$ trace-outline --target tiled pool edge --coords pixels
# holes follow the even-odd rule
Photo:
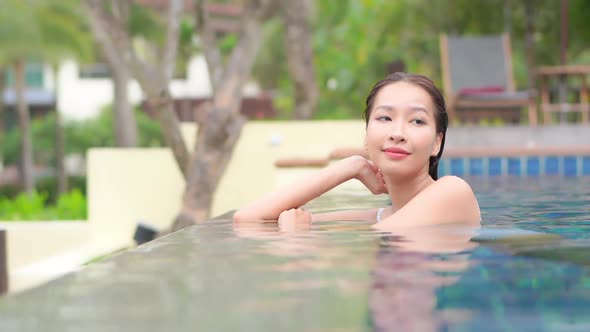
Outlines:
[[[462,148],[448,149],[439,163],[439,172],[441,176],[445,175],[490,177],[497,176],[524,176],[528,177],[543,176],[590,176],[590,147],[558,147],[536,148],[503,148],[493,147],[483,148]]]

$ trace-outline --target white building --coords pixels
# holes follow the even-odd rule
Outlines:
[[[66,120],[80,120],[96,116],[104,106],[113,103],[113,81],[107,77],[102,78],[86,77],[82,76],[80,66],[75,62],[70,60],[62,63],[59,69],[57,77],[57,108]],[[186,79],[175,79],[170,83],[171,95],[176,98],[202,98],[211,95],[211,90],[206,63],[202,56],[196,56],[188,63]],[[144,97],[138,83],[132,79],[129,83],[129,100],[133,105],[141,102]]]
[[[27,90],[26,97],[29,103],[56,103],[57,108],[65,121],[88,119],[98,115],[105,106],[113,103],[113,83],[110,77],[101,75],[103,77],[91,77],[83,72],[82,68],[74,60],[66,60],[61,63],[58,70],[56,79],[53,71],[50,66],[28,65],[26,74]],[[211,94],[211,90],[207,66],[203,56],[199,55],[192,58],[187,65],[187,71],[184,79],[173,79],[170,84],[171,95],[175,98],[208,98]],[[129,100],[132,106],[142,101],[144,96],[136,80],[129,80]],[[254,83],[250,83],[245,87],[244,96],[257,96],[260,88]],[[14,105],[14,90],[8,86],[3,96],[8,107]],[[13,78],[9,75],[9,85]],[[54,84],[58,85],[56,90]]]

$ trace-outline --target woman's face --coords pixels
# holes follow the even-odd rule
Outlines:
[[[430,156],[436,156],[440,148],[443,134],[436,131],[435,108],[430,95],[420,87],[406,82],[397,82],[384,86],[376,95],[367,125],[365,144],[369,157],[381,170],[384,175],[417,175],[422,172],[428,173],[429,161]]]

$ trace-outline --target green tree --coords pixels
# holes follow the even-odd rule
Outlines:
[[[64,138],[69,143],[65,147],[65,153],[84,155],[88,149],[95,147],[116,147],[117,143],[112,133],[112,129],[116,120],[112,106],[106,106],[98,116],[85,120],[69,121],[64,124]],[[31,121],[31,130],[32,140],[36,142],[32,149],[38,163],[46,165],[55,163],[57,158],[56,147],[56,137],[54,133],[57,122],[57,114],[50,114],[46,116],[37,118]],[[164,146],[164,141],[158,123],[137,107],[134,111],[138,124],[138,145],[142,147],[157,147]],[[12,128],[6,135],[1,147],[1,156],[8,164],[17,162],[21,150],[22,134],[20,128]]]
[[[181,210],[174,222],[173,229],[180,229],[208,219],[212,203],[213,195],[224,171],[228,164],[240,135],[245,119],[239,113],[239,109],[243,88],[248,78],[259,48],[261,44],[260,35],[262,23],[276,10],[277,0],[250,0],[242,2],[240,20],[240,36],[227,57],[222,57],[218,41],[210,24],[206,1],[194,0],[195,26],[199,36],[200,45],[208,64],[213,95],[211,103],[205,106],[207,114],[206,125],[200,126],[194,150],[191,154],[183,141],[172,106],[172,99],[168,85],[171,78],[178,47],[182,7],[185,2],[177,0],[170,1],[168,15],[166,21],[166,35],[159,59],[141,59],[132,45],[126,22],[112,9],[116,6],[122,6],[124,1],[112,2],[110,9],[101,0],[86,0],[95,37],[115,45],[129,56],[123,60],[133,73],[145,94],[148,102],[156,110],[167,145],[171,148],[180,170],[187,181]]]
[[[113,109],[115,118],[113,130],[117,146],[124,147],[134,147],[138,145],[138,136],[137,121],[129,100],[129,93],[128,88],[131,72],[124,59],[126,55],[122,53],[115,43],[110,42],[105,38],[97,38],[101,53],[109,68],[113,84],[114,107]],[[160,56],[149,51],[157,48],[153,45],[162,41],[164,37],[165,26],[160,17],[153,11],[129,1],[111,1],[110,8],[112,15],[117,18],[128,32],[130,39],[143,42],[147,44],[143,51],[143,56],[150,59],[156,59]]]
[[[559,0],[537,0],[526,2],[518,2],[507,0],[483,0],[479,1],[463,0],[436,1],[424,0],[343,0],[339,1],[314,1],[312,22],[314,58],[317,79],[321,97],[315,118],[358,118],[364,105],[364,99],[372,84],[387,74],[388,63],[402,59],[408,72],[418,72],[433,78],[435,82],[441,83],[439,37],[441,33],[464,35],[498,34],[506,31],[511,35],[513,54],[513,65],[517,85],[521,88],[532,86],[532,66],[559,64]],[[276,18],[264,31],[265,44],[254,70],[254,75],[264,88],[277,90],[277,105],[281,117],[288,118],[293,111],[293,83],[290,79],[286,64],[284,26]],[[590,63],[590,51],[587,41],[590,37],[590,2],[583,0],[569,0],[570,23],[569,58],[572,63]],[[533,15],[527,15],[526,5],[532,6]]]
[[[5,106],[4,95],[6,84],[6,69],[0,62],[0,145],[1,147],[4,141],[5,131],[4,117],[5,111]],[[4,163],[4,159],[0,158],[0,170]]]
[[[92,53],[87,37],[80,25],[78,6],[74,0],[59,1],[55,0],[22,1],[16,0],[5,0],[0,15],[3,27],[0,31],[0,64],[12,65],[14,73],[14,79],[19,126],[22,132],[21,171],[24,190],[30,193],[34,190],[34,166],[29,119],[29,111],[25,95],[25,88],[24,70],[26,62],[33,61],[43,63],[57,63],[65,54],[74,54],[88,56]]]
[[[294,89],[294,110],[293,114],[295,119],[310,119],[316,111],[319,95],[315,74],[315,69],[312,46],[312,36],[309,22],[311,10],[310,1],[298,0],[281,0],[281,17],[283,25],[284,36],[289,74],[289,78],[293,81]]]

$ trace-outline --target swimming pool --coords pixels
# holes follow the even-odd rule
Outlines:
[[[481,205],[484,227],[479,231],[453,227],[421,229],[395,234],[374,231],[364,222],[331,222],[314,224],[310,229],[279,229],[276,224],[254,224],[234,225],[228,220],[217,220],[179,232],[87,267],[36,289],[0,300],[0,331],[99,331],[114,330],[137,331],[401,331],[590,331],[590,261],[587,254],[590,244],[590,178],[497,178],[470,178]],[[320,198],[309,206],[315,211],[349,207],[381,206],[386,200],[352,188]]]

